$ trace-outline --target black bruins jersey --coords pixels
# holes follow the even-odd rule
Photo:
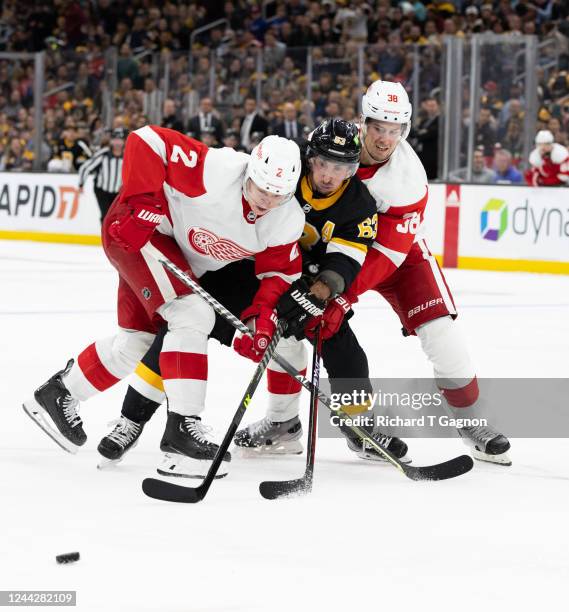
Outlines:
[[[378,223],[376,203],[361,180],[356,175],[347,181],[335,192],[326,197],[313,192],[308,174],[304,173],[297,187],[296,196],[305,214],[306,218],[303,234],[300,240],[303,254],[303,268],[305,273],[313,277],[324,270],[332,270],[340,274],[345,282],[345,289],[349,288],[364,262],[368,247],[372,245],[376,236]]]

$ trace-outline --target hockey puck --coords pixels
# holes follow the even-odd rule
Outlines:
[[[67,553],[59,555],[56,556],[56,560],[58,564],[63,564],[72,563],[78,561],[80,558],[80,553],[78,552],[70,552],[72,553]]]

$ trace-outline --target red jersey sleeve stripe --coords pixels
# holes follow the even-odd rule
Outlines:
[[[152,151],[157,154],[165,165],[167,163],[166,150],[166,142],[149,126],[144,126],[133,133],[145,142]]]
[[[300,277],[302,270],[302,261],[297,242],[270,247],[255,255],[255,275],[261,279],[261,283],[252,304],[259,304],[274,308],[280,297],[288,288],[292,282]]]
[[[165,158],[158,154],[136,131],[129,135],[125,149],[122,172],[123,184],[120,194],[121,200],[127,200],[131,197],[142,194],[153,194],[165,201],[163,193],[163,186],[166,176]],[[155,134],[148,126],[145,134]],[[156,135],[157,141],[161,139]]]

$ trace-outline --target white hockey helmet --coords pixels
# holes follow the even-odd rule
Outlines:
[[[274,135],[265,137],[251,152],[244,179],[243,189],[246,198],[247,194],[246,188],[248,179],[252,180],[256,186],[270,193],[283,196],[282,204],[291,199],[294,195],[301,171],[301,165],[300,150],[297,144],[291,140]]]
[[[539,130],[535,138],[535,144],[539,145],[542,144],[554,144],[554,137],[551,131],[547,130]]]
[[[370,85],[362,98],[362,125],[365,131],[365,123],[366,119],[370,119],[392,123],[396,123],[402,125],[402,131],[401,140],[407,139],[411,126],[412,106],[410,103],[408,95],[401,83],[387,81],[377,80]]]

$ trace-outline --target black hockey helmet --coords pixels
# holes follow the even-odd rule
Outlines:
[[[333,118],[327,119],[317,126],[308,137],[308,143],[306,151],[306,155],[307,159],[317,156],[320,156],[338,163],[355,164],[359,164],[359,160],[361,149],[361,142],[359,136],[359,131],[356,125],[342,119]]]

